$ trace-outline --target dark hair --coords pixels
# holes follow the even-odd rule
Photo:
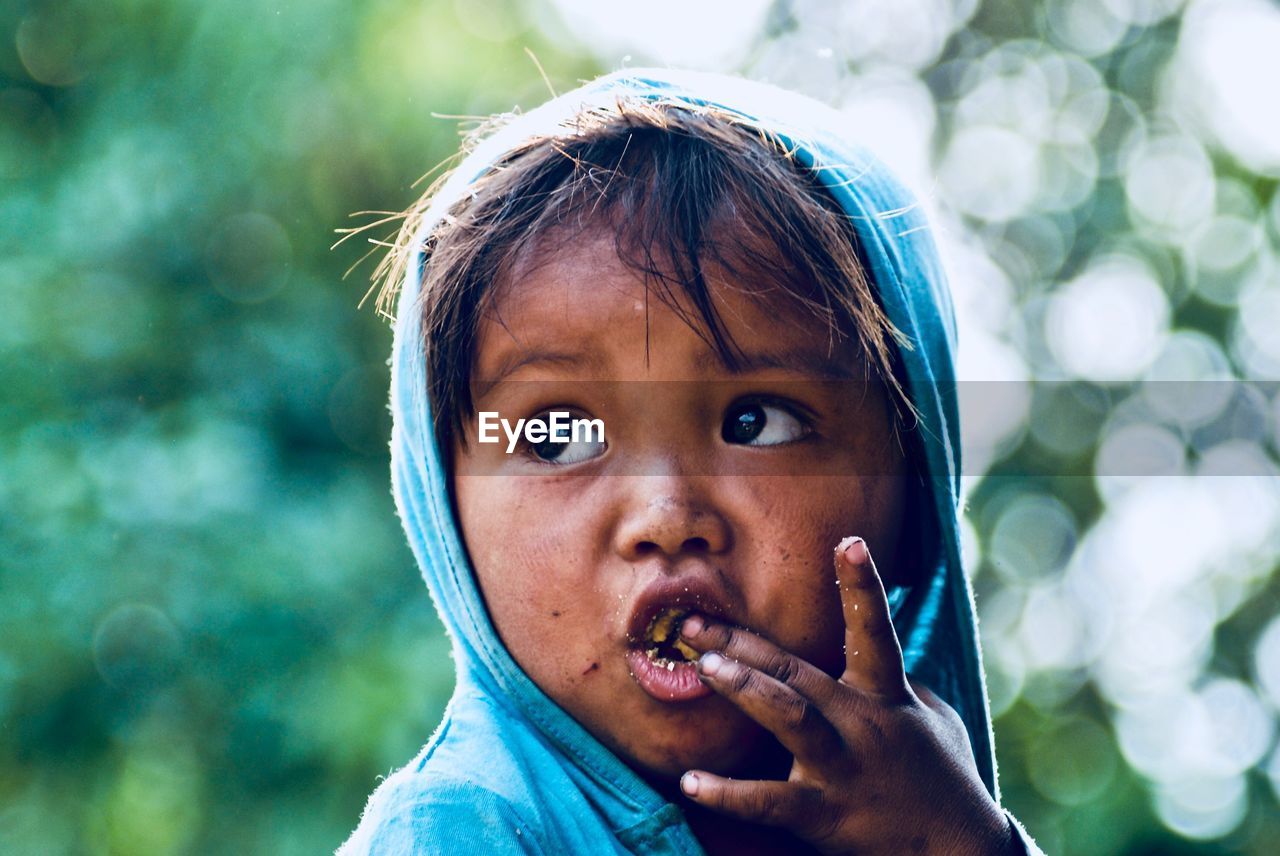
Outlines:
[[[676,311],[732,367],[740,353],[717,313],[705,273],[711,264],[736,281],[776,283],[825,326],[830,346],[851,336],[856,342],[868,373],[879,377],[888,389],[898,421],[913,410],[897,376],[895,340],[906,348],[910,343],[890,322],[863,271],[852,221],[781,139],[724,109],[638,98],[621,98],[614,104],[582,111],[553,134],[529,138],[492,165],[428,232],[421,247],[412,245],[441,179],[407,212],[398,238],[374,275],[383,285],[378,307],[388,307],[417,249],[424,251],[420,303],[430,402],[442,448],[453,435],[463,438],[463,421],[472,409],[471,380],[479,320],[500,293],[517,258],[554,232],[598,227],[613,228],[619,259],[643,275],[652,294]],[[677,288],[694,310],[681,309]]]

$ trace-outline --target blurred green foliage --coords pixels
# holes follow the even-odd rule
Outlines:
[[[368,306],[358,311],[368,265],[342,278],[370,247],[359,238],[329,249],[353,211],[406,208],[422,190],[411,183],[458,148],[459,120],[542,102],[547,87],[524,48],[533,50],[559,90],[624,61],[573,47],[542,3],[383,0],[196,3],[192,0],[20,0],[0,6],[0,723],[0,851],[7,853],[311,853],[331,850],[347,836],[377,778],[410,758],[432,732],[454,682],[447,646],[399,529],[388,487],[386,395],[389,330]],[[1083,665],[991,666],[1002,786],[1009,806],[1055,853],[1267,853],[1280,834],[1275,799],[1260,768],[1246,773],[1248,813],[1226,838],[1194,844],[1163,825],[1145,778],[1117,744],[1115,701],[1095,687]],[[1025,316],[1036,317],[1038,292],[1079,274],[1095,251],[1128,239],[1163,272],[1176,329],[1195,329],[1224,347],[1235,329],[1235,305],[1187,295],[1213,279],[1140,226],[1116,159],[1127,116],[1150,112],[1177,33],[1176,20],[1153,17],[1150,27],[1128,27],[1088,60],[1110,95],[1084,199],[996,219],[978,198],[965,221],[1014,280]],[[1070,402],[1054,416],[1048,409],[969,499],[989,660],[1016,647],[1040,582],[1055,579],[1108,502],[1088,480],[1024,474],[1060,464],[1040,438],[1066,414],[1099,424],[1105,416]],[[1002,43],[1037,38],[1046,26],[1043,4],[949,4],[963,28],[917,66],[938,108],[937,155],[963,122],[963,101],[984,55]],[[1275,611],[1274,553],[1243,581],[1220,583],[1240,596],[1210,624],[1213,673],[1251,681],[1253,646]],[[806,4],[775,2],[744,69],[786,84],[825,86],[812,57],[796,66]],[[1273,197],[1275,184],[1219,154],[1210,167],[1254,216]],[[1016,515],[1062,522],[1062,543],[1017,542]],[[1031,550],[1036,571],[1000,564]],[[1070,33],[1083,44],[1097,34],[1077,21]]]
[[[330,852],[352,828],[378,776],[405,762],[431,733],[454,682],[448,650],[395,516],[388,480],[387,326],[370,308],[356,309],[367,282],[341,276],[369,247],[329,248],[351,211],[407,206],[418,193],[409,183],[457,148],[458,122],[431,114],[488,114],[534,98],[545,86],[516,41],[490,41],[459,26],[453,3],[59,2],[0,5],[0,356],[4,380],[0,419],[0,851],[7,853]],[[563,59],[534,34],[520,37],[563,79],[594,74],[592,66]]]

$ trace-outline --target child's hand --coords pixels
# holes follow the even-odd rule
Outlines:
[[[688,771],[681,780],[682,791],[698,804],[747,821],[782,826],[826,853],[1016,853],[1007,821],[980,781],[965,728],[957,714],[926,689],[909,684],[881,581],[862,539],[845,539],[836,550],[836,566],[845,623],[846,668],[839,680],[749,631],[694,615],[684,621],[681,638],[703,653],[698,666],[703,681],[773,733],[794,758],[788,781],[750,781],[729,779],[703,771]]]

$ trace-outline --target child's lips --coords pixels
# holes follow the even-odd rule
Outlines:
[[[712,691],[699,680],[696,664],[699,653],[680,639],[680,629],[686,616],[696,612],[717,618],[728,613],[721,598],[705,578],[662,577],[649,585],[636,601],[628,628],[626,656],[630,673],[644,691],[657,700],[665,702],[684,701],[704,697]]]
[[[626,654],[631,675],[645,692],[658,701],[667,702],[691,701],[712,694],[712,689],[700,680],[695,662],[677,662],[669,660],[662,664],[645,650],[630,648]]]

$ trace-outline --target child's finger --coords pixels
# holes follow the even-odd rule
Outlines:
[[[823,709],[837,688],[835,681],[819,668],[781,648],[768,640],[749,630],[711,619],[699,614],[693,614],[685,619],[680,628],[681,639],[700,653],[716,650],[731,659],[750,666],[787,685]]]
[[[841,748],[841,740],[835,729],[813,702],[807,699],[791,687],[748,665],[731,659],[714,650],[703,655],[698,662],[699,676],[705,683],[771,732],[790,753],[802,762],[813,762],[828,759]]]
[[[846,667],[840,681],[859,690],[891,699],[903,698],[910,695],[900,647],[892,622],[888,603],[882,583],[863,539],[854,537],[844,539],[836,549],[835,563],[846,629],[845,639]]]
[[[796,830],[810,828],[819,821],[822,803],[821,792],[814,787],[778,781],[746,780],[730,779],[699,770],[684,773],[681,779],[681,789],[686,796],[701,805],[745,821],[784,827]]]

